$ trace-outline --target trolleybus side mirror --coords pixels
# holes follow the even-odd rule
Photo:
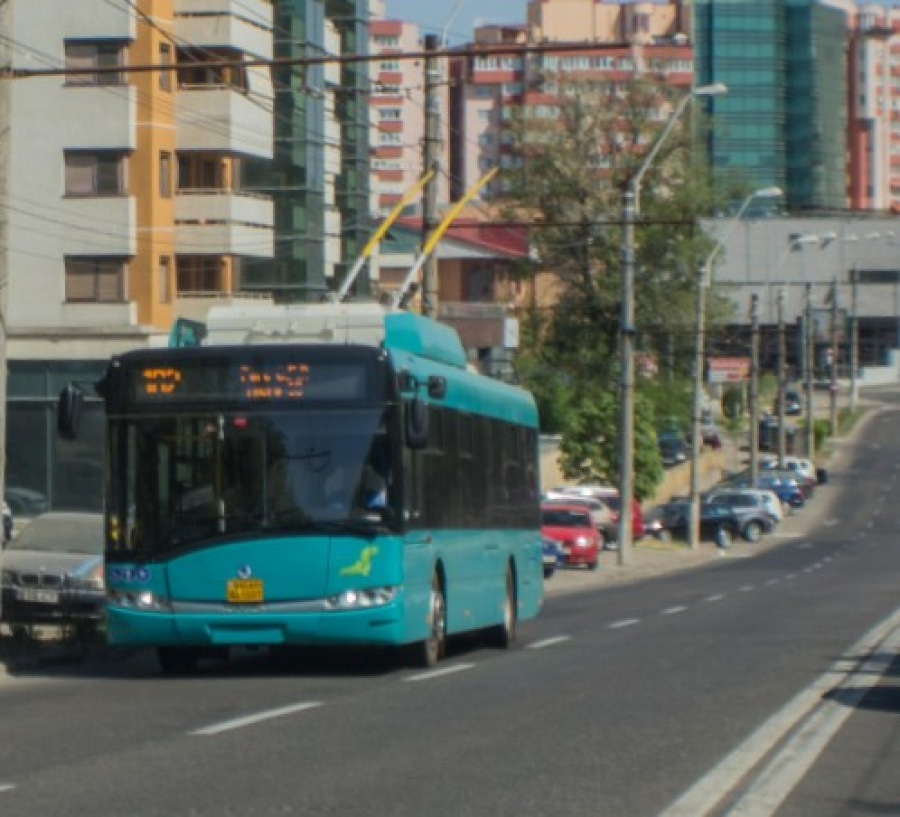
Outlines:
[[[428,406],[417,395],[406,405],[405,420],[406,445],[411,449],[424,449],[428,442]]]
[[[447,387],[446,378],[441,376],[430,376],[427,383],[428,395],[433,399],[443,399],[446,395],[446,391]]]
[[[58,401],[57,422],[58,433],[61,438],[67,440],[73,440],[77,439],[84,397],[83,392],[74,384],[70,383],[61,390]]]

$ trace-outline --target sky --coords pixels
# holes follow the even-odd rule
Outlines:
[[[459,3],[457,14],[453,16],[448,33],[448,42],[451,44],[470,41],[474,27],[488,23],[509,23],[524,24],[526,15],[527,0],[386,0],[386,17],[393,19],[398,19],[419,24],[422,34],[440,34]]]

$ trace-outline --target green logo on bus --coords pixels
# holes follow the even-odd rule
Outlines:
[[[340,575],[355,575],[368,576],[371,571],[373,557],[378,554],[378,548],[374,546],[369,546],[362,550],[359,560],[353,564],[340,570]]]

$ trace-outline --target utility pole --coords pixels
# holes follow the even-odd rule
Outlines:
[[[432,169],[436,171],[423,188],[422,243],[423,251],[437,222],[437,191],[440,149],[441,145],[440,128],[440,113],[438,97],[438,89],[440,74],[435,53],[438,49],[438,37],[434,35],[425,35],[424,46],[427,55],[424,62],[425,82],[425,132],[423,142],[423,173]],[[437,249],[425,259],[423,271],[423,286],[421,308],[422,315],[436,318],[438,286],[438,266]]]
[[[815,454],[814,447],[814,419],[813,396],[813,377],[815,337],[812,316],[812,284],[808,282],[805,286],[806,299],[805,316],[805,343],[804,348],[805,366],[806,419],[805,432],[805,443],[806,455],[809,459],[813,459]]]
[[[837,410],[838,385],[837,380],[838,352],[838,284],[836,276],[833,280],[830,316],[830,338],[831,350],[830,355],[829,414],[832,438],[837,435],[837,425],[838,421]]]
[[[9,244],[8,226],[10,174],[11,96],[11,80],[8,75],[0,78],[0,497],[5,496],[7,378],[8,359],[7,308],[10,287]],[[0,37],[0,70],[12,68],[12,53],[9,39]],[[0,31],[11,32],[11,4],[5,0],[0,0]]]
[[[858,270],[855,264],[851,270],[851,304],[850,327],[850,411],[854,413],[857,407],[858,391],[857,377],[858,361]]]
[[[638,182],[633,178],[624,191],[622,201],[623,229],[621,299],[619,339],[620,347],[620,372],[619,484],[620,506],[618,533],[618,565],[623,566],[630,564],[633,539],[632,505],[634,494],[634,428],[635,384],[634,358],[635,284],[635,251],[634,236],[636,215],[636,193]]]
[[[758,295],[754,293],[751,297],[751,323],[752,327],[750,380],[749,389],[750,423],[749,438],[749,448],[750,482],[753,487],[757,487],[759,476],[759,399],[758,392],[760,337],[760,325]]]
[[[705,321],[707,270],[712,266],[701,263],[697,269],[697,286],[695,328],[695,341],[693,371],[694,388],[692,426],[692,452],[690,478],[690,492],[691,504],[689,520],[689,541],[692,551],[700,548],[700,491],[699,456],[702,437],[700,428],[702,413],[702,388],[697,386],[702,383],[705,353]]]
[[[778,461],[780,470],[785,467],[786,445],[785,423],[786,419],[785,406],[786,346],[784,315],[784,290],[779,288],[777,303],[777,401],[778,415],[777,419],[778,443]]]

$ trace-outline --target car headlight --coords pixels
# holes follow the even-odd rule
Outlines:
[[[72,589],[90,591],[102,591],[105,585],[103,564],[101,562],[88,573],[83,575],[68,576],[68,584]]]
[[[397,596],[399,589],[395,586],[385,586],[377,588],[357,589],[347,590],[337,595],[331,596],[326,599],[326,608],[334,610],[347,610],[368,608],[386,605],[394,600]]]
[[[171,604],[168,598],[154,593],[148,590],[132,590],[110,589],[107,593],[107,600],[108,604],[121,607],[145,611],[171,611]]]
[[[591,539],[585,536],[578,536],[575,540],[576,546],[585,547],[591,545]]]

